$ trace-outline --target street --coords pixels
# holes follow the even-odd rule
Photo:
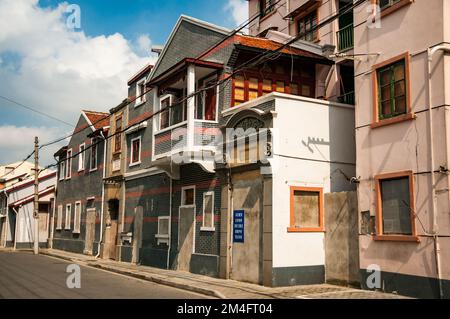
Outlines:
[[[37,298],[78,299],[125,299],[129,298],[146,299],[183,299],[206,298],[201,295],[154,283],[128,277],[89,267],[81,266],[81,288],[68,288],[66,282],[71,273],[67,273],[66,269],[70,262],[41,255],[37,256],[27,252],[14,253],[0,252],[0,298],[5,299]]]

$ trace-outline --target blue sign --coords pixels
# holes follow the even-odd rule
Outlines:
[[[233,242],[236,243],[244,243],[244,210],[234,210],[233,213]]]

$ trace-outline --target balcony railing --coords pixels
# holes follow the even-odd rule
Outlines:
[[[353,91],[351,92],[349,92],[338,97],[338,102],[346,104],[353,105],[355,104],[355,92]]]
[[[341,51],[353,48],[354,44],[354,39],[353,24],[350,24],[342,28],[337,32],[338,50]]]

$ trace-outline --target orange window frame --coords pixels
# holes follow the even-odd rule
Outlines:
[[[290,186],[290,225],[288,228],[288,232],[325,232],[324,221],[324,207],[323,188],[312,187],[308,187]],[[312,227],[314,228],[306,227],[296,227],[295,224],[294,213],[295,215],[294,204],[294,191],[299,191],[312,192],[319,193],[319,227]]]
[[[376,128],[382,126],[393,124],[414,119],[416,117],[412,111],[411,103],[410,86],[411,85],[410,78],[410,55],[408,51],[402,54],[385,61],[372,66],[372,119],[371,128]],[[404,60],[405,65],[406,105],[406,113],[402,115],[397,116],[385,119],[379,119],[379,108],[378,75],[378,70],[392,64]]]
[[[420,238],[418,237],[416,228],[415,215],[411,212],[415,212],[414,180],[414,175],[412,171],[404,171],[400,172],[375,175],[374,178],[375,182],[376,210],[376,235],[372,236],[374,240],[385,241],[397,241],[416,242],[420,242]],[[411,210],[410,214],[412,235],[385,235],[383,232],[383,223],[382,206],[381,189],[380,185],[381,181],[386,180],[398,178],[403,178],[408,176],[409,182],[409,188],[410,206]]]

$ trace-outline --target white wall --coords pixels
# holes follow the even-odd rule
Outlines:
[[[276,100],[273,124],[274,131],[273,150],[274,154],[273,171],[273,267],[283,267],[324,265],[325,261],[324,242],[324,232],[302,233],[295,233],[286,231],[290,224],[290,186],[322,187],[324,192],[349,190],[355,188],[335,169],[341,169],[350,177],[354,176],[355,165],[354,116],[353,107],[300,97],[287,96],[282,94]],[[341,162],[332,164],[330,161]]]

